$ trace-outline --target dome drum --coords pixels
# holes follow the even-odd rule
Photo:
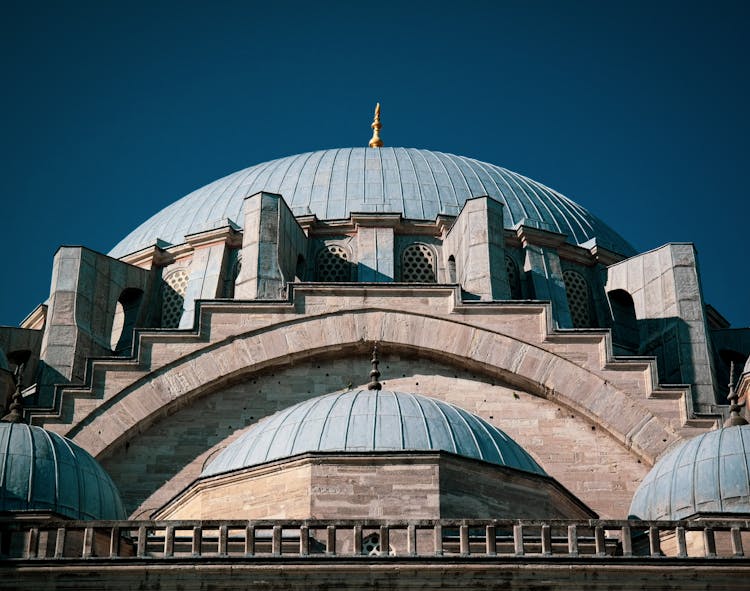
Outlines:
[[[552,478],[440,451],[390,451],[351,452],[331,451],[327,452],[308,452],[231,472],[202,477],[154,514],[156,519],[388,519],[437,519],[482,518],[505,519],[528,518],[593,519],[597,515]]]

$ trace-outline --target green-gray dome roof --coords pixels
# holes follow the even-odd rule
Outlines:
[[[579,205],[548,187],[512,171],[470,158],[435,151],[406,148],[344,148],[318,151],[278,159],[238,171],[198,189],[160,211],[133,231],[111,250],[110,256],[121,257],[157,243],[181,244],[187,235],[227,225],[230,221],[239,226],[243,224],[242,209],[244,198],[261,191],[281,194],[296,215],[314,214],[324,220],[348,218],[351,213],[371,212],[400,213],[407,219],[432,220],[441,214],[457,215],[466,201],[472,197],[489,196],[504,204],[503,221],[507,229],[521,223],[566,234],[572,244],[584,244],[595,238],[599,245],[627,256],[635,254],[635,250],[618,234]]]
[[[0,422],[0,511],[50,511],[72,519],[88,520],[107,519],[125,519],[126,515],[117,489],[110,477],[90,454],[66,438],[38,427],[19,423]]]
[[[635,493],[629,512],[632,516],[646,520],[681,520],[697,513],[735,513],[750,514],[750,424],[723,428],[700,435],[681,444],[661,458],[647,475]]]
[[[202,477],[240,469],[307,452],[442,451],[543,475],[544,471],[523,448],[500,430],[479,417],[451,404],[423,396],[401,392],[360,389],[316,397],[281,411],[251,427],[217,456],[203,471]]]

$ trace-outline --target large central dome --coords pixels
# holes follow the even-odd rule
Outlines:
[[[183,244],[187,235],[227,225],[228,221],[241,226],[243,199],[260,191],[281,194],[297,216],[312,214],[324,220],[348,218],[351,213],[373,212],[400,213],[407,219],[432,220],[441,214],[457,216],[466,199],[488,195],[504,204],[504,226],[509,229],[521,223],[565,234],[571,243],[582,244],[594,238],[599,245],[627,256],[634,254],[634,250],[626,241],[603,222],[569,199],[544,185],[503,168],[473,159],[434,151],[408,148],[344,148],[312,152],[270,161],[236,172],[196,190],[159,212],[128,235],[110,252],[110,256],[121,257],[154,244],[159,240],[168,244]]]

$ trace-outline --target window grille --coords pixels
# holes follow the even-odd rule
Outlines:
[[[349,260],[349,254],[344,247],[337,245],[327,245],[324,249],[320,251],[317,257],[317,280],[323,282],[347,282],[351,280],[351,263]]]
[[[403,282],[418,283],[436,283],[435,260],[433,252],[429,247],[423,244],[416,243],[408,246],[404,251],[402,257],[401,279]]]
[[[570,270],[565,270],[563,275],[573,326],[577,328],[591,327],[591,317],[589,303],[589,288],[587,283],[583,276],[576,271]]]
[[[183,305],[189,277],[185,270],[180,269],[171,273],[164,278],[162,286],[162,327],[167,328],[178,328],[183,311]]]

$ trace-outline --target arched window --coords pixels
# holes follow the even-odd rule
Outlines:
[[[586,328],[591,326],[591,315],[589,302],[590,298],[588,285],[585,279],[579,272],[572,270],[564,270],[563,275],[573,326],[576,328]]]
[[[609,299],[613,322],[612,331],[613,344],[622,348],[627,352],[634,354],[638,353],[640,342],[640,338],[638,324],[633,300],[630,294],[624,290],[619,289],[611,291],[607,294]]]
[[[401,264],[401,281],[411,283],[436,283],[435,256],[431,248],[424,244],[418,243],[414,243],[405,248],[402,255]]]
[[[317,255],[316,266],[316,272],[317,280],[323,282],[346,282],[351,281],[352,267],[349,252],[342,246],[334,244],[330,244],[325,246]]]
[[[510,256],[506,255],[505,257],[506,271],[512,299],[517,300],[522,299],[521,280],[518,268],[515,262]]]
[[[136,288],[126,288],[121,294],[117,302],[112,326],[110,347],[115,355],[128,355],[131,351],[133,330],[135,327],[143,295],[143,291]]]
[[[448,259],[447,266],[448,275],[449,283],[453,283],[453,284],[457,283],[457,277],[455,257],[451,254]]]
[[[184,300],[189,277],[187,272],[181,268],[170,273],[163,279],[162,288],[162,305],[161,326],[165,328],[178,328],[183,311]]]
[[[234,298],[236,282],[240,272],[242,263],[242,256],[240,250],[231,250],[229,253],[229,259],[222,292],[224,298]]]

